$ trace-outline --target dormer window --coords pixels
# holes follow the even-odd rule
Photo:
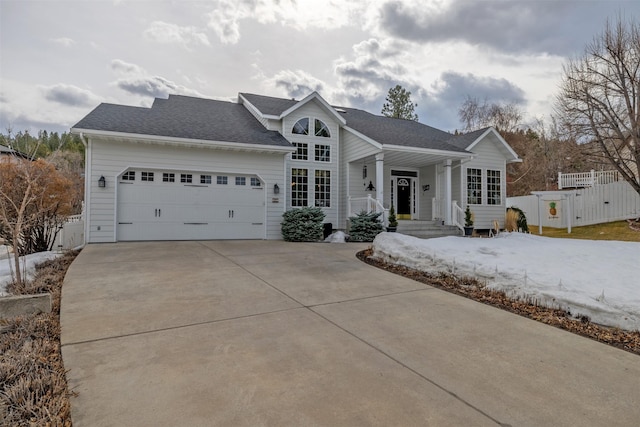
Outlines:
[[[308,135],[309,133],[309,120],[308,118],[304,118],[297,121],[293,127],[292,133],[295,134],[304,135]]]
[[[326,124],[320,120],[319,119],[315,119],[315,136],[324,137],[330,138],[330,133],[328,128]]]
[[[295,123],[292,130],[292,134],[303,135],[310,135],[309,131],[310,123],[309,118],[302,118]],[[322,121],[318,119],[314,119],[314,131],[313,135],[320,137],[325,137],[329,138],[331,135],[328,126]]]

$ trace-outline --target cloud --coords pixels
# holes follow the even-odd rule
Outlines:
[[[58,38],[50,39],[51,42],[61,45],[65,47],[70,47],[75,44],[76,44],[76,41],[70,38],[66,37],[60,37],[62,38]]]
[[[189,50],[192,45],[199,45],[210,46],[209,39],[205,33],[193,26],[188,26],[182,27],[175,24],[167,23],[160,21],[154,21],[143,33],[145,38],[161,43],[171,44],[172,43],[179,44]]]
[[[585,42],[593,37],[595,28],[602,28],[605,18],[616,7],[606,2],[540,1],[525,2],[496,0],[439,2],[428,4],[393,0],[385,2],[380,9],[379,28],[391,35],[416,42],[433,42],[459,41],[474,45],[482,45],[509,52],[549,53],[559,55],[569,54],[582,48]],[[617,2],[621,7],[630,6],[630,2]]]
[[[206,98],[207,96],[202,94],[197,91],[178,84],[161,76],[151,75],[141,67],[135,64],[128,63],[118,59],[111,61],[111,69],[120,76],[113,84],[124,91],[131,94],[153,97],[167,98],[169,94],[178,94]]]
[[[283,89],[287,96],[288,97],[301,99],[314,91],[321,93],[326,86],[324,82],[314,77],[310,74],[302,70],[282,70],[269,79],[265,81],[266,84],[278,88]]]
[[[41,86],[40,88],[44,95],[45,99],[54,102],[65,105],[77,107],[93,106],[100,101],[99,97],[88,90],[83,89],[76,86],[61,83],[51,86]]]

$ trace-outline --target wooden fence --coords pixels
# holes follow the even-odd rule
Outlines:
[[[533,195],[507,198],[507,207],[516,206],[525,212],[529,224],[560,228],[567,228],[636,218],[640,217],[640,196],[626,181],[619,181],[580,189],[532,192]]]

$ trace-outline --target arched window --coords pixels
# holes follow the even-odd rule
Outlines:
[[[319,119],[315,119],[315,136],[324,137],[330,138],[330,132],[326,124],[320,120]]]
[[[306,135],[310,134],[309,133],[309,119],[307,118],[302,118],[294,124],[292,131],[293,134]]]

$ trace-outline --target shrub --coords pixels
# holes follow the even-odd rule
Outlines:
[[[397,227],[398,225],[397,216],[396,218],[395,210],[393,205],[390,206],[388,217],[388,226],[391,227]]]
[[[323,211],[319,208],[313,207],[305,207],[298,209],[293,209],[288,211],[283,214],[283,220],[281,226],[281,230],[284,240],[289,241],[316,241],[322,239],[323,227],[323,222],[325,215]]]
[[[528,233],[529,231],[526,216],[524,212],[519,208],[515,207],[507,208],[506,214],[505,229],[508,231],[518,231]]]
[[[353,217],[349,218],[351,223],[349,232],[350,240],[365,242],[372,242],[376,235],[383,231],[382,223],[379,220],[381,213],[370,213],[362,212]]]

